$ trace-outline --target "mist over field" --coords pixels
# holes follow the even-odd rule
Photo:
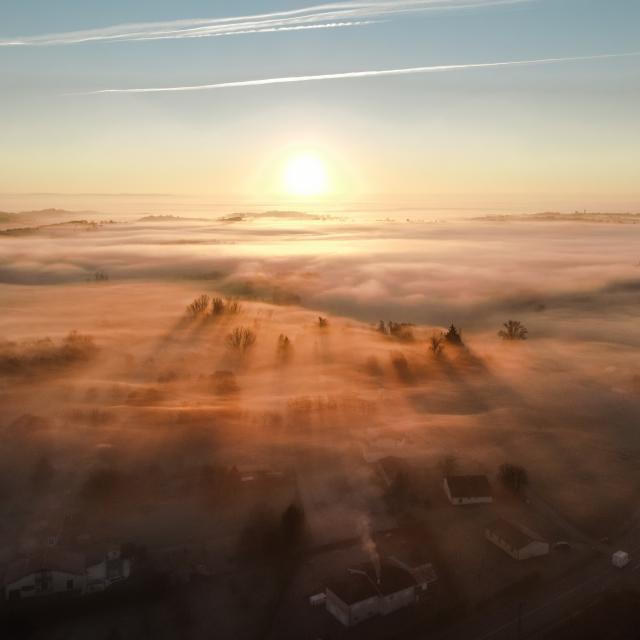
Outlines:
[[[211,220],[159,219],[38,225],[3,233],[0,272],[3,314],[0,320],[0,438],[3,556],[7,562],[12,548],[27,550],[51,529],[62,528],[74,545],[103,539],[139,545],[161,558],[173,547],[196,549],[211,575],[223,574],[238,561],[250,574],[228,593],[220,586],[215,609],[202,619],[227,606],[231,612],[248,596],[246,580],[262,584],[252,607],[269,606],[273,572],[242,564],[265,550],[258,541],[292,504],[304,510],[306,543],[311,548],[361,536],[362,527],[378,532],[396,526],[398,517],[375,473],[375,460],[394,455],[422,470],[425,500],[434,502],[443,467],[495,477],[502,463],[525,466],[534,493],[588,539],[598,539],[629,523],[640,491],[638,418],[640,414],[638,225],[553,221],[352,222],[293,213]],[[447,555],[447,546],[467,539],[457,522],[438,521],[433,553]],[[231,488],[228,473],[253,474],[260,470],[283,480],[244,492]],[[250,637],[265,624],[264,611],[256,614],[256,629],[231,615],[222,637]],[[529,330],[527,341],[502,341],[497,334],[506,320],[520,320]],[[462,347],[445,342],[437,353],[429,345],[453,323],[462,330]],[[161,638],[161,623],[150,612],[147,633]],[[562,535],[552,520],[535,522],[549,535]],[[378,321],[406,323],[401,330],[380,332]],[[206,295],[206,309],[186,308],[201,295]],[[234,341],[235,329],[253,337]],[[136,621],[122,624],[135,634]]]

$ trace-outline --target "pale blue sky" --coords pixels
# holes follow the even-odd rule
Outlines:
[[[308,147],[323,156],[335,178],[335,196],[346,199],[409,198],[428,204],[509,204],[545,208],[640,208],[640,116],[640,56],[392,77],[362,78],[172,94],[123,94],[77,95],[100,89],[184,86],[275,77],[450,64],[460,64],[640,52],[640,3],[636,0],[533,0],[507,4],[374,16],[379,24],[198,38],[31,46],[0,46],[0,192],[166,192],[256,200],[277,197],[277,170],[286,154]],[[0,42],[132,23],[241,16],[312,6],[303,2],[83,1],[8,0],[0,5]]]

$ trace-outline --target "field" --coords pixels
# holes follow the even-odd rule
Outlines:
[[[418,500],[408,511],[435,537],[438,559],[464,598],[473,604],[481,599],[478,586],[490,572],[496,592],[521,577],[482,537],[483,525],[496,513],[505,513],[538,529],[552,541],[570,538],[576,544],[573,558],[553,561],[561,572],[605,536],[611,536],[633,518],[640,490],[640,414],[638,226],[558,220],[520,221],[385,222],[330,219],[291,213],[192,221],[176,218],[27,226],[28,231],[1,236],[0,289],[0,361],[1,561],[40,543],[54,529],[73,543],[111,539],[144,546],[162,567],[176,548],[189,555],[170,569],[174,579],[197,564],[207,576],[236,576],[235,595],[215,598],[240,617],[229,637],[245,637],[240,614],[253,577],[246,563],[266,568],[260,618],[268,629],[290,567],[265,559],[262,537],[276,528],[289,504],[304,508],[308,550],[351,540],[357,552],[364,522],[372,532],[393,529],[399,521],[372,461],[389,454],[405,459],[416,472]],[[489,510],[458,511],[445,505],[439,487],[445,462],[461,473],[486,473],[498,489],[497,470],[502,463],[522,465],[528,472],[532,502],[529,506],[506,495]],[[497,334],[504,321],[519,320],[530,330],[526,341],[502,341]],[[440,354],[430,349],[431,340],[452,324],[462,328],[462,347],[444,342]],[[219,314],[186,309],[202,294],[222,300]],[[290,597],[303,608],[309,586]],[[234,343],[233,331],[242,328],[251,339]],[[379,320],[406,324],[380,332]]]

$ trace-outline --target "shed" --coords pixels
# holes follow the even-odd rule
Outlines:
[[[550,545],[538,534],[520,524],[516,524],[505,519],[500,518],[488,525],[485,529],[485,537],[513,558],[517,560],[523,560],[534,557],[545,555],[549,553]]]
[[[453,475],[444,477],[443,484],[444,490],[450,502],[454,505],[460,505],[490,503],[493,502],[492,490],[486,475]]]

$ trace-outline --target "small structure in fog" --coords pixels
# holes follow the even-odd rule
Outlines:
[[[345,577],[326,586],[326,609],[345,626],[350,627],[377,615],[386,615],[417,602],[416,581],[411,573],[391,563],[382,562],[377,572],[372,564],[367,564],[355,569],[349,569]]]
[[[619,550],[612,554],[612,565],[618,568],[622,568],[626,566],[630,561],[629,554],[623,550]]]
[[[449,475],[444,478],[443,485],[444,491],[452,505],[463,505],[489,503],[493,502],[492,491],[491,487],[486,475]]]
[[[548,554],[551,546],[540,535],[521,525],[513,523],[504,519],[498,519],[487,526],[485,530],[485,537],[513,558],[517,560],[523,560]]]
[[[123,557],[119,549],[112,549],[101,557],[88,560],[86,571],[86,592],[90,592],[103,591],[115,583],[125,580],[130,576],[130,560]]]
[[[79,554],[63,551],[54,547],[49,547],[40,552],[14,561],[8,566],[4,579],[5,596],[9,600],[14,600],[59,594],[78,594],[84,591],[86,579],[84,557]]]

